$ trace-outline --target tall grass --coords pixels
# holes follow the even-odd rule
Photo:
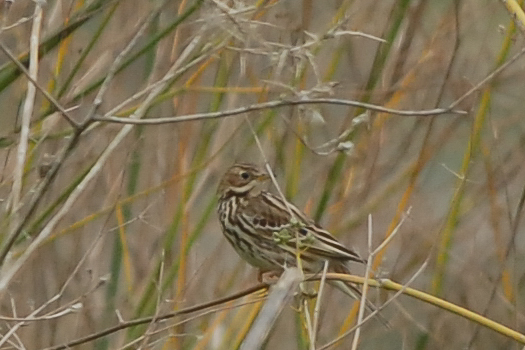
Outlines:
[[[328,286],[321,291],[322,300],[304,300],[298,295],[286,302],[262,346],[267,349],[349,349],[353,341],[361,349],[522,348],[524,321],[525,269],[522,211],[525,198],[522,105],[525,77],[523,73],[523,13],[517,3],[461,1],[203,1],[49,1],[45,4],[21,0],[2,3],[0,82],[0,208],[0,292],[1,348],[54,348],[64,345],[86,348],[240,349],[266,304],[267,289],[257,283],[255,270],[240,259],[222,236],[215,212],[217,183],[222,173],[237,160],[262,164],[267,159],[285,196],[348,245],[367,257],[369,240],[374,251],[386,238],[391,241],[371,257],[372,277],[389,279],[383,284],[371,281],[367,297],[377,305],[388,303],[381,311],[391,329],[374,319],[362,325],[358,340],[354,340],[359,304]],[[252,111],[225,116],[222,112],[250,106]],[[355,275],[364,276],[364,267],[355,265]],[[279,106],[264,108],[258,105],[273,101]],[[319,329],[310,329],[314,319],[319,321]],[[136,125],[160,117],[158,123]]]

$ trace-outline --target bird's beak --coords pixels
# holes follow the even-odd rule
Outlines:
[[[270,179],[271,178],[268,174],[264,173],[260,174],[257,178],[258,181],[263,182],[264,182]]]

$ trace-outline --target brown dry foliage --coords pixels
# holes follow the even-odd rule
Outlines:
[[[408,281],[427,258],[430,263],[412,286],[480,313],[516,330],[524,330],[525,256],[520,200],[524,189],[525,167],[523,110],[524,58],[520,58],[456,107],[468,115],[447,113],[431,117],[398,116],[370,111],[370,120],[357,126],[349,135],[333,144],[351,140],[355,148],[346,152],[317,147],[338,138],[364,110],[332,104],[290,106],[215,119],[133,127],[121,142],[114,139],[126,126],[107,122],[95,123],[83,131],[31,215],[26,218],[33,194],[74,134],[71,126],[38,91],[32,113],[19,210],[14,214],[12,204],[22,110],[27,93],[27,78],[23,75],[12,81],[2,80],[11,60],[0,54],[0,104],[0,162],[1,236],[3,249],[18,219],[23,230],[1,266],[0,316],[25,317],[60,293],[37,317],[68,310],[63,316],[27,322],[2,343],[2,348],[42,348],[60,345],[119,323],[118,315],[124,320],[164,313],[218,298],[255,284],[255,270],[240,260],[221,234],[214,208],[217,178],[236,161],[264,162],[245,117],[253,123],[264,152],[286,196],[346,244],[367,255],[367,215],[372,214],[374,247],[380,244],[403,213],[411,212],[383,254],[377,274],[401,283]],[[227,110],[272,100],[300,98],[331,98],[360,101],[401,110],[426,110],[450,105],[514,54],[523,46],[522,33],[513,29],[512,18],[500,2],[444,1],[399,1],[196,1],[107,1],[67,38],[62,39],[39,60],[37,81],[79,122],[85,120],[100,86],[85,92],[87,87],[110,74],[110,67],[157,5],[161,7],[124,59],[134,59],[111,80],[95,116],[101,116],[164,77],[175,62],[182,57],[181,67],[201,58],[175,76],[143,113],[147,119]],[[402,296],[381,312],[394,325],[390,331],[374,320],[362,328],[360,349],[520,348],[514,341],[444,310]],[[173,327],[181,318],[118,332],[80,346],[117,349],[137,339],[136,347],[158,348],[231,349],[238,345],[257,310],[252,304],[239,308],[217,311]],[[304,312],[289,306],[278,320],[266,348],[305,349],[309,340],[304,327]],[[319,347],[336,337],[352,307],[353,301],[328,287],[322,305],[317,342]],[[49,1],[44,8],[40,42],[66,26],[95,2]],[[29,50],[32,18],[0,33],[0,42],[18,57]],[[18,0],[2,15],[7,26],[34,14],[34,1]],[[28,256],[23,255],[60,210],[65,210],[42,243]],[[147,93],[112,113],[125,118],[145,104]],[[92,177],[85,176],[111,144],[117,146]],[[181,24],[163,33],[190,6],[198,6]],[[380,305],[392,293],[370,291],[370,299]],[[3,288],[1,281],[18,260],[23,264]],[[65,200],[88,178],[73,204],[64,207]],[[2,336],[18,322],[0,321]],[[351,335],[333,348],[350,348]],[[373,35],[389,42],[353,35],[352,31]],[[159,35],[142,56],[132,57]],[[78,63],[70,84],[59,94]],[[79,309],[67,309],[74,302]]]

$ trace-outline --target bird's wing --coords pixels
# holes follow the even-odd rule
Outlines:
[[[341,244],[334,236],[316,224],[294,205],[290,203],[284,203],[282,199],[268,192],[262,192],[257,196],[247,200],[249,201],[243,210],[243,215],[246,220],[258,230],[261,234],[265,234],[267,238],[294,249],[298,247],[312,254],[329,259],[344,261],[366,262],[357,253]],[[292,220],[291,211],[295,220]]]
[[[342,244],[331,234],[317,225],[313,224],[297,228],[299,240],[299,246],[304,246],[309,253],[315,254],[330,259],[342,261],[353,261],[362,263],[366,263],[366,260],[361,257],[354,251],[346,247]]]

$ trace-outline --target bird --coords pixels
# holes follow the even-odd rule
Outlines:
[[[257,166],[249,163],[237,163],[230,167],[221,178],[217,189],[218,201],[218,215],[223,234],[241,258],[259,270],[259,281],[265,272],[281,272],[287,267],[296,266],[309,273],[320,273],[323,269],[326,261],[329,265],[329,271],[350,274],[350,262],[366,264],[366,260],[353,250],[344,246],[329,232],[316,223],[293,204],[281,197],[264,190],[263,186],[271,177]],[[357,286],[341,281],[331,281],[337,288],[359,300],[361,294]],[[369,309],[375,309],[370,302],[366,302]]]

